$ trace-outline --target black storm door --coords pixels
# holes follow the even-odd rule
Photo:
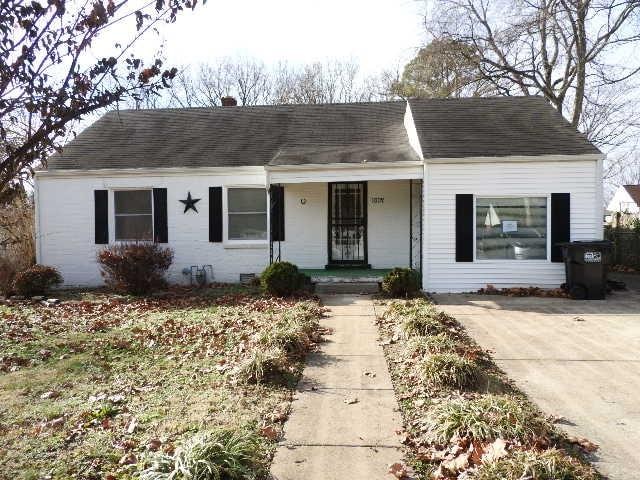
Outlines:
[[[357,265],[366,264],[367,260],[367,214],[366,210],[367,204],[366,182],[361,182],[329,183],[329,264]]]

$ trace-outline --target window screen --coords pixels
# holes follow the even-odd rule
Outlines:
[[[228,191],[228,240],[267,240],[267,195],[265,189],[257,188],[230,188]]]
[[[115,219],[115,239],[121,241],[144,240],[153,240],[153,232],[152,195],[151,190],[127,190],[125,191],[114,191],[114,197]]]
[[[476,259],[509,259],[522,260],[547,259],[547,197],[516,197],[504,198],[476,197]]]

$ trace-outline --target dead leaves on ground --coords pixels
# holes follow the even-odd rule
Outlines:
[[[555,289],[545,289],[537,287],[521,287],[501,288],[497,288],[493,285],[489,284],[485,287],[480,289],[475,293],[489,295],[501,295],[515,297],[536,297],[559,298],[570,298],[569,294],[564,290],[559,288]]]
[[[105,458],[87,460],[86,465],[67,465],[72,469],[79,468],[96,473],[96,478],[118,478],[147,452],[172,452],[179,435],[156,429],[157,423],[167,421],[164,415],[157,421],[144,418],[144,402],[147,395],[161,399],[167,378],[116,370],[135,357],[165,368],[173,369],[172,378],[194,386],[202,380],[210,388],[226,389],[224,402],[237,397],[242,405],[233,405],[240,413],[230,421],[237,421],[246,414],[267,441],[277,441],[289,413],[288,400],[272,410],[273,400],[290,398],[286,384],[274,387],[238,385],[227,375],[255,346],[259,335],[273,326],[283,313],[293,310],[301,300],[259,297],[243,294],[216,296],[200,296],[186,291],[163,298],[133,299],[103,296],[97,302],[81,300],[64,301],[55,308],[27,301],[0,306],[0,371],[6,373],[31,367],[48,368],[48,364],[65,360],[71,362],[90,362],[96,371],[79,392],[80,385],[66,381],[54,384],[46,381],[29,386],[19,394],[26,401],[25,409],[35,408],[32,418],[26,411],[25,420],[0,425],[16,437],[23,436],[24,446],[55,440],[60,458],[79,451],[95,438],[112,438],[103,448],[112,451],[111,461]],[[320,317],[324,310],[316,303],[310,302],[303,307],[305,316]],[[42,419],[38,409],[50,409],[52,417]],[[97,390],[87,392],[86,386],[95,381]],[[112,361],[125,360],[114,370]],[[0,477],[5,465],[0,457]],[[180,418],[170,420],[179,425]],[[250,399],[245,407],[243,398]],[[35,463],[33,469],[43,465]]]
[[[396,462],[389,465],[388,468],[388,473],[392,475],[398,479],[406,479],[409,475],[407,467],[404,463],[400,462]]]
[[[433,439],[429,415],[434,406],[453,400],[470,400],[482,395],[484,391],[472,389],[462,390],[433,388],[423,381],[418,368],[428,351],[418,351],[412,343],[397,335],[400,323],[405,319],[385,314],[377,319],[382,343],[398,401],[401,407],[405,430],[397,432],[401,443],[407,447],[411,464],[418,470],[431,472],[429,478],[443,480],[469,478],[474,470],[485,463],[494,462],[518,451],[525,450],[544,451],[552,447],[565,446],[569,452],[568,443],[572,443],[588,454],[596,450],[597,446],[585,439],[574,439],[565,440],[560,432],[551,440],[547,438],[535,438],[525,444],[506,438],[498,438],[492,441],[480,441],[470,438],[453,438],[448,444],[438,444]],[[470,358],[482,365],[484,375],[490,376],[494,384],[508,393],[519,395],[513,384],[493,363],[489,352],[481,349],[454,318],[446,324],[446,332],[457,341],[448,347],[458,355]],[[502,294],[522,295],[539,294],[539,290],[520,289]],[[394,471],[404,473],[399,463]]]

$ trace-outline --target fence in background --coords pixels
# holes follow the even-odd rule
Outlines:
[[[640,230],[617,228],[605,228],[605,239],[613,241],[612,264],[622,265],[636,269],[640,269]]]

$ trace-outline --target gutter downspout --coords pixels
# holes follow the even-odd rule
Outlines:
[[[36,252],[36,263],[40,264],[42,261],[40,226],[40,207],[39,202],[40,198],[39,193],[39,183],[37,173],[34,177],[34,229]]]

